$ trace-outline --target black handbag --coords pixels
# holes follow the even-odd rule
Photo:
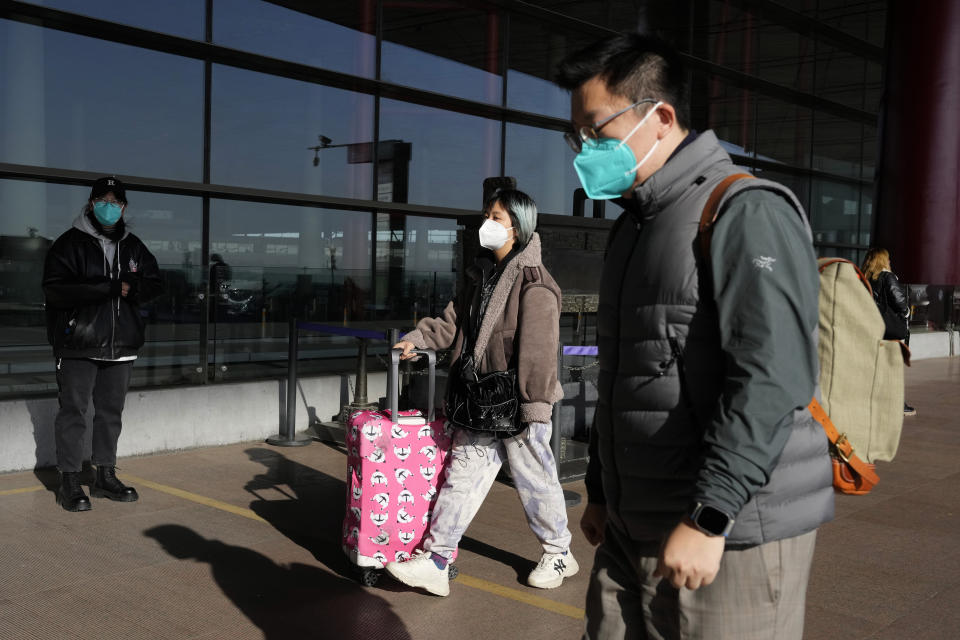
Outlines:
[[[899,316],[891,307],[885,306],[881,313],[885,326],[884,340],[902,340],[906,339],[908,333],[907,328],[907,320],[903,317]]]
[[[458,361],[457,371],[451,372],[447,400],[447,418],[454,426],[476,432],[489,434],[501,439],[512,437],[524,431],[526,427],[520,420],[519,412],[520,404],[516,368],[477,375],[472,356],[464,354]]]

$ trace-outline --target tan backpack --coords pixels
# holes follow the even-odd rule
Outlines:
[[[808,406],[813,418],[822,425],[829,439],[834,471],[834,486],[837,491],[856,495],[867,494],[879,481],[873,462],[891,460],[897,452],[903,421],[904,384],[904,364],[909,365],[909,350],[902,342],[883,339],[885,324],[873,299],[870,285],[852,261],[836,258],[821,258],[818,262],[820,275],[819,312],[819,347],[821,401],[814,397]],[[700,224],[700,243],[704,256],[708,256],[713,225],[721,213],[720,206],[725,191],[735,181],[754,177],[749,174],[735,174],[726,178],[712,192],[703,211]]]
[[[883,339],[885,324],[874,301],[869,283],[852,262],[836,258],[822,258],[818,261],[820,273],[819,318],[819,347],[821,402],[823,409],[843,432],[843,436],[866,463],[892,460],[898,448],[903,422],[904,385],[904,365],[909,363],[909,350],[902,342]],[[848,474],[852,490],[839,489],[847,493],[867,493],[875,482],[858,482],[855,474]],[[835,456],[835,476],[846,471],[843,458]]]

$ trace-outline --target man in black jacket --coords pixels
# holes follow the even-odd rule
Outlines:
[[[46,300],[48,340],[53,347],[57,370],[59,410],[55,420],[56,451],[62,478],[57,500],[67,511],[86,511],[92,507],[80,484],[84,438],[86,431],[85,412],[91,397],[94,405],[92,462],[98,468],[92,494],[129,503],[138,499],[136,490],[123,484],[115,475],[117,443],[121,429],[121,418],[134,360],[144,341],[144,322],[138,306],[159,294],[161,285],[157,261],[140,240],[126,229],[123,217],[127,204],[124,185],[113,176],[98,179],[93,184],[89,200],[71,228],[57,239],[48,252],[44,266],[43,287]]]

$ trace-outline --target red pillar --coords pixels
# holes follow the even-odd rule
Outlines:
[[[921,4],[895,1],[888,3],[885,84],[880,133],[881,144],[876,188],[874,245],[890,250],[894,270],[903,282],[938,284],[960,284],[960,3],[953,0],[927,0]]]

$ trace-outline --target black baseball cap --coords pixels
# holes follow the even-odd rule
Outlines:
[[[126,204],[127,201],[125,193],[125,188],[122,182],[114,176],[106,176],[98,179],[93,183],[89,200],[94,200],[100,198],[106,194],[112,192],[117,200]]]

